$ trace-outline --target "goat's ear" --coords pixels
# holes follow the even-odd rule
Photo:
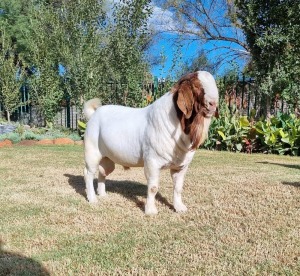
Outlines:
[[[189,81],[184,81],[179,85],[178,92],[177,105],[178,107],[183,113],[186,119],[188,119],[191,117],[193,109],[194,101],[194,96],[193,94],[191,85]]]

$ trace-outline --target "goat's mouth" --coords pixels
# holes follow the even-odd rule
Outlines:
[[[213,117],[217,110],[217,108],[213,108],[209,106],[205,106],[203,110],[204,116],[207,117]]]

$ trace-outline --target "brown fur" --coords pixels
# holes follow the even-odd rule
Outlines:
[[[202,143],[203,143],[207,135],[206,131],[209,129],[205,127],[205,115],[206,110],[204,104],[204,90],[199,79],[198,78],[197,73],[191,73],[182,77],[174,86],[171,91],[174,95],[174,103],[177,111],[177,115],[182,127],[183,131],[188,135],[189,135],[192,143],[192,150],[196,149]]]

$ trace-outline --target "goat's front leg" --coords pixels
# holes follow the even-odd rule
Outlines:
[[[148,163],[149,164],[145,164],[144,170],[147,181],[148,188],[146,205],[145,206],[145,214],[148,215],[156,215],[158,212],[155,202],[155,197],[158,191],[159,183],[159,181],[160,169]]]
[[[174,207],[177,213],[178,212],[186,212],[187,210],[187,208],[185,204],[183,204],[182,200],[182,196],[181,196],[183,188],[184,182],[184,178],[188,167],[186,167],[180,170],[175,170],[171,169],[170,171],[173,182],[174,187],[173,202]]]

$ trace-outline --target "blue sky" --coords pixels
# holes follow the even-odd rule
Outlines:
[[[225,49],[217,49],[213,42],[202,44],[198,41],[191,42],[189,41],[183,41],[182,48],[178,52],[178,48],[174,46],[172,40],[176,37],[176,33],[172,32],[176,27],[177,22],[174,14],[170,11],[163,10],[160,6],[155,4],[156,2],[152,0],[153,14],[149,22],[149,27],[161,32],[163,32],[156,41],[156,43],[151,47],[150,52],[154,55],[164,55],[164,60],[163,64],[152,66],[151,71],[153,75],[162,78],[174,75],[176,70],[176,65],[180,66],[180,63],[185,61],[190,62],[203,49],[208,51],[208,57],[211,61],[221,56],[227,59],[220,67],[217,72],[218,75],[222,75],[226,70],[232,68],[232,64],[229,63],[230,59],[230,53],[225,48],[226,47],[234,49],[238,49],[239,47],[226,42],[218,42],[218,46],[224,46]],[[224,21],[224,12],[217,8],[217,17]],[[238,60],[241,69],[245,63],[243,60]],[[174,57],[181,58],[174,63],[173,61]],[[191,24],[189,28],[195,28]],[[175,64],[175,68],[171,66]]]
[[[187,42],[183,44],[179,52],[178,51],[176,46],[174,46],[172,41],[170,41],[170,35],[166,35],[152,46],[150,50],[164,56],[164,63],[151,67],[151,73],[156,77],[163,78],[174,75],[177,65],[180,66],[180,62],[190,62],[200,53],[202,49],[209,51],[215,45],[211,44],[201,45],[197,42]],[[229,58],[228,61],[223,63],[218,69],[217,72],[218,75],[222,75],[228,70],[232,69],[234,64],[230,63],[230,59]],[[212,61],[216,58],[221,55],[227,55],[226,51],[220,49],[208,53],[207,56]],[[237,63],[242,69],[245,64],[242,60],[238,60]],[[174,69],[173,62],[173,58],[177,58],[175,64],[176,64]],[[223,46],[229,43],[223,42]],[[177,59],[179,55],[179,60]]]
[[[172,75],[172,71],[176,70],[176,65],[180,66],[180,62],[190,61],[196,55],[199,50],[195,42],[191,44],[189,43],[183,43],[182,47],[178,51],[178,47],[175,46],[172,40],[174,37],[174,35],[166,34],[158,40],[151,48],[151,52],[152,51],[159,55],[163,57],[163,61],[162,64],[156,65],[151,67],[151,72],[154,76],[161,77],[165,77],[169,75]],[[177,58],[177,63],[175,60],[175,68],[171,68],[174,62],[174,58]]]

